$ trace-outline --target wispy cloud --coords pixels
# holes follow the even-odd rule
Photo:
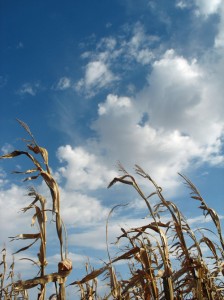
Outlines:
[[[36,82],[37,83],[32,83],[26,82],[28,83],[24,83],[17,92],[19,95],[23,96],[25,95],[36,96],[37,92],[41,89],[41,87],[40,83]]]
[[[54,88],[54,89],[59,90],[65,90],[71,87],[72,83],[70,78],[66,77],[61,77]]]
[[[103,88],[110,86],[110,84],[116,80],[118,80],[118,77],[113,74],[109,67],[105,62],[100,60],[95,60],[97,61],[92,61],[87,64],[85,72],[85,76],[76,83],[75,87],[76,91],[80,92],[84,91],[89,97],[94,96],[97,91]]]
[[[176,7],[182,9],[184,9],[188,7],[190,3],[189,1],[183,0],[179,0],[177,1],[176,2]]]
[[[126,26],[123,33],[115,37],[111,36],[102,38],[96,45],[95,51],[86,51],[80,56],[84,59],[88,61],[84,68],[85,72],[84,77],[79,80],[75,85],[76,91],[85,93],[90,97],[92,97],[101,90],[110,87],[115,83],[120,80],[121,73],[126,72],[130,69],[130,64],[137,63],[143,66],[149,65],[155,58],[154,50],[150,47],[160,39],[156,36],[148,35],[144,32],[144,28],[141,23],[137,23],[133,26]]]
[[[6,143],[1,147],[1,152],[2,150],[3,154],[5,154],[9,153],[13,151],[13,146],[7,143]]]

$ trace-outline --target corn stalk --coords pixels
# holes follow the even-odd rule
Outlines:
[[[65,285],[65,281],[72,268],[71,261],[67,258],[66,249],[64,249],[63,232],[63,224],[60,212],[60,194],[58,184],[51,174],[50,168],[48,162],[48,153],[46,149],[39,146],[29,128],[24,122],[17,120],[30,136],[31,140],[24,140],[27,145],[28,151],[24,151],[16,150],[8,154],[0,156],[0,159],[8,159],[20,156],[26,156],[33,164],[35,167],[24,172],[13,172],[18,173],[32,175],[25,178],[24,181],[32,181],[40,177],[44,180],[50,191],[52,202],[52,213],[55,215],[56,229],[59,242],[61,260],[58,265],[58,272],[46,275],[45,272],[45,268],[47,264],[46,251],[46,225],[47,221],[46,210],[46,201],[44,197],[36,192],[34,188],[30,188],[28,195],[35,198],[34,199],[31,204],[21,210],[25,212],[30,209],[34,209],[34,214],[32,220],[32,226],[37,220],[39,228],[39,232],[34,234],[20,234],[11,238],[14,240],[22,239],[24,240],[31,239],[32,243],[25,247],[18,250],[16,253],[27,250],[40,239],[40,247],[38,255],[39,262],[36,264],[40,266],[40,277],[36,277],[30,280],[14,282],[11,284],[19,291],[26,288],[28,289],[39,284],[40,288],[40,292],[38,295],[38,300],[44,300],[46,292],[46,284],[49,282],[57,282],[59,285],[59,294],[56,296],[61,300],[66,300]],[[35,158],[36,155],[40,155],[42,162]]]

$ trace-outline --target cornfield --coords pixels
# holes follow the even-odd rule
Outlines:
[[[108,236],[109,217],[119,204],[111,209],[106,224],[106,232],[108,260],[100,269],[94,269],[86,262],[86,276],[77,281],[67,284],[79,290],[79,296],[74,292],[74,299],[120,299],[173,300],[193,299],[204,300],[219,300],[224,299],[224,243],[219,215],[213,209],[208,206],[196,187],[188,178],[180,174],[183,181],[190,191],[190,197],[199,204],[199,208],[205,216],[211,218],[216,232],[203,228],[196,231],[191,228],[187,220],[175,204],[165,199],[161,188],[139,165],[135,166],[136,175],[150,184],[154,190],[150,195],[145,194],[138,183],[136,177],[128,173],[123,166],[119,163],[120,176],[113,179],[107,187],[110,188],[117,183],[128,185],[136,191],[139,197],[144,201],[149,222],[147,225],[128,229],[121,228],[121,233],[115,244],[122,240],[125,245],[121,254],[115,257],[111,257],[108,247]],[[55,284],[55,292],[48,298],[66,300],[66,281],[72,273],[72,263],[67,254],[67,243],[66,230],[61,216],[60,205],[60,193],[58,185],[51,172],[48,162],[48,153],[46,149],[38,145],[27,124],[19,120],[17,120],[26,131],[31,139],[25,140],[27,151],[16,150],[0,157],[2,159],[14,158],[18,156],[25,156],[33,163],[33,168],[21,173],[27,176],[23,181],[32,181],[40,177],[46,184],[50,192],[52,203],[52,209],[46,208],[46,198],[37,192],[34,187],[29,188],[28,194],[32,199],[31,203],[21,210],[24,212],[33,211],[32,224],[38,223],[39,232],[33,234],[23,233],[10,238],[13,240],[31,240],[30,244],[20,249],[16,253],[29,250],[35,243],[39,243],[38,261],[32,261],[39,269],[39,275],[28,280],[15,280],[14,271],[15,267],[13,262],[7,271],[6,256],[6,249],[3,247],[0,275],[0,298],[5,300],[18,299],[29,299],[28,290],[38,286],[37,300],[46,300],[47,285],[52,282]],[[46,274],[47,257],[46,250],[47,213],[51,213],[55,221],[60,257],[58,264],[58,272]],[[124,279],[118,277],[116,273],[116,263],[121,261],[126,264],[129,271]],[[109,287],[105,295],[100,295],[98,284],[98,279],[102,275],[107,281]],[[157,197],[158,201],[153,205],[151,199]],[[209,251],[209,256],[204,255]]]

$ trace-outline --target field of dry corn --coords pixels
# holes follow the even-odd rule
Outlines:
[[[224,300],[224,243],[219,216],[213,209],[208,206],[195,186],[189,179],[180,174],[184,182],[190,190],[190,197],[199,204],[199,208],[205,217],[209,216],[214,224],[215,231],[201,229],[196,232],[191,228],[183,214],[174,203],[165,199],[162,192],[162,188],[139,166],[135,165],[136,175],[144,178],[154,189],[153,193],[146,195],[140,188],[136,178],[127,172],[123,166],[119,165],[121,176],[113,179],[107,188],[109,188],[118,183],[128,185],[137,191],[139,197],[145,202],[146,212],[150,217],[147,225],[127,230],[121,229],[121,233],[117,240],[125,242],[123,253],[116,257],[111,257],[107,245],[108,255],[108,261],[100,269],[94,269],[87,264],[86,276],[69,284],[78,287],[80,295],[74,294],[74,299],[112,299],[180,300],[184,299],[211,300]],[[24,156],[33,163],[33,168],[21,173],[27,176],[23,181],[32,181],[40,177],[46,184],[50,191],[52,207],[47,209],[45,197],[37,192],[34,187],[29,189],[28,194],[32,200],[22,212],[33,211],[32,223],[38,224],[39,232],[34,234],[21,233],[11,239],[30,241],[29,245],[19,249],[16,253],[28,251],[35,243],[39,243],[38,261],[32,261],[39,269],[39,275],[26,281],[16,279],[14,275],[15,271],[14,262],[8,269],[6,262],[7,249],[2,249],[2,261],[0,267],[0,299],[8,300],[21,299],[29,299],[29,290],[38,286],[37,300],[45,300],[48,283],[55,283],[55,292],[48,298],[66,300],[66,280],[72,272],[72,263],[67,254],[66,230],[60,213],[60,193],[58,185],[51,173],[48,163],[48,153],[46,149],[38,145],[27,124],[18,120],[21,126],[25,129],[29,136],[29,140],[24,140],[27,147],[26,151],[16,150],[0,157],[2,159],[16,158],[18,156]],[[53,215],[59,244],[60,259],[57,272],[48,274],[46,272],[47,259],[46,254],[46,245],[47,217],[49,213]],[[118,279],[115,264],[120,261],[126,262],[129,270],[129,279]],[[109,287],[109,292],[101,296],[98,291],[98,277],[104,275]],[[158,198],[157,204],[152,206],[150,201],[153,196]],[[116,207],[111,209],[106,225],[106,232],[108,232],[109,217]],[[209,250],[209,257],[205,256],[204,246]],[[162,219],[166,213],[166,222]]]

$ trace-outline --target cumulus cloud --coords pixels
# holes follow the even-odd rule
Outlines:
[[[86,194],[73,191],[69,191],[65,189],[61,188],[61,202],[62,200],[61,206],[63,219],[65,223],[69,226],[73,225],[78,226],[87,226],[89,225],[105,219],[108,213],[108,209],[102,205],[98,199],[94,197],[90,196]]]
[[[131,62],[139,63],[145,67],[149,64],[147,83],[144,88],[131,98],[123,95],[109,93],[98,105],[98,116],[91,128],[96,131],[97,137],[94,148],[90,146],[73,148],[69,146],[59,148],[58,157],[67,164],[59,170],[60,174],[66,178],[66,188],[80,190],[92,190],[105,186],[107,179],[113,178],[112,166],[118,159],[129,166],[138,163],[142,165],[153,174],[162,182],[166,182],[170,188],[176,186],[176,173],[186,171],[191,165],[191,161],[195,161],[194,167],[206,161],[213,165],[222,164],[223,160],[222,150],[223,126],[223,88],[222,79],[224,58],[221,51],[223,39],[223,5],[221,0],[209,1],[196,0],[190,4],[187,0],[176,1],[176,6],[181,9],[197,7],[199,15],[207,16],[216,13],[220,16],[214,47],[198,59],[188,58],[176,53],[174,49],[165,50],[163,54],[154,46],[160,38],[147,34],[142,24],[138,22],[132,26],[126,24],[125,29],[121,35],[104,37],[97,44],[95,51],[86,51],[81,57],[87,61],[84,76],[76,84],[76,90],[87,92],[89,96],[93,96],[100,89],[104,89],[118,78],[118,71],[123,72]],[[109,159],[105,160],[101,153],[105,153]],[[102,176],[96,176],[99,172]]]
[[[204,67],[195,60],[190,61],[183,57],[176,54],[174,50],[167,50],[161,58],[153,63],[153,68],[148,80],[148,85],[132,99],[127,97],[121,97],[112,94],[108,95],[105,101],[99,104],[98,113],[98,119],[93,123],[92,127],[97,133],[99,137],[99,147],[106,149],[110,162],[117,159],[130,166],[137,163],[143,166],[161,182],[171,189],[177,184],[176,173],[186,171],[193,160],[200,164],[206,161],[212,164],[223,164],[224,160],[222,153],[222,138],[224,130],[222,100],[223,88],[217,79],[217,74],[208,74]],[[143,121],[143,115],[148,117]]]
[[[168,130],[180,128],[183,133],[186,133],[184,129],[189,121],[190,115],[190,111],[192,111],[192,107],[196,106],[200,101],[200,96],[202,85],[202,71],[195,60],[189,62],[184,58],[175,54],[174,50],[168,50],[161,59],[154,62],[152,72],[149,77],[149,86],[144,89],[138,96],[142,101],[150,115],[151,123],[155,126]]]
[[[73,148],[69,145],[59,147],[57,155],[61,162],[65,162],[66,165],[58,170],[61,175],[66,179],[66,187],[70,190],[94,190],[103,187],[107,186],[108,182],[115,175],[114,172],[109,169],[99,160],[98,160],[97,156],[87,151],[81,147]]]
[[[99,115],[110,114],[114,109],[114,111],[119,113],[119,112],[123,114],[123,113],[126,107],[128,109],[131,105],[131,101],[129,97],[118,97],[117,95],[109,94],[107,97],[105,102],[99,104],[99,108],[98,111]]]

